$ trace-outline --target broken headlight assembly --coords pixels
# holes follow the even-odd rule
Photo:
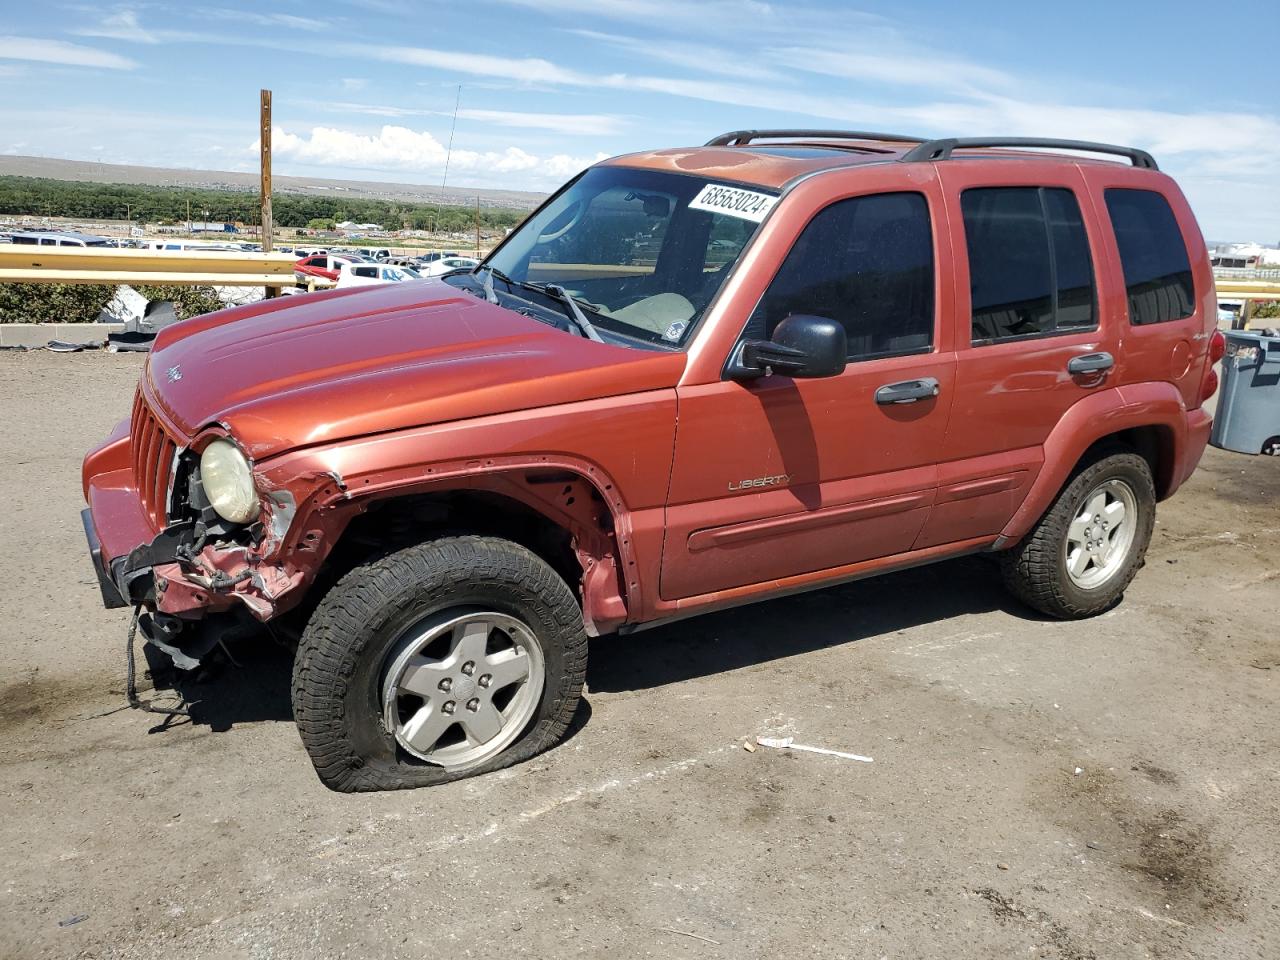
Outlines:
[[[234,524],[247,524],[257,519],[260,512],[259,494],[254,484],[251,467],[246,457],[232,441],[220,438],[212,441],[200,455],[200,482],[210,506],[223,519]]]

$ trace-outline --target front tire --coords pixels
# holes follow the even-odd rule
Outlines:
[[[1145,459],[1131,452],[1114,452],[1101,457],[1077,473],[1028,536],[1014,548],[1000,555],[1004,582],[1013,595],[1032,608],[1059,619],[1083,619],[1106,611],[1116,604],[1144,562],[1154,525],[1156,497],[1150,468]]]
[[[555,744],[564,734],[580,701],[588,649],[580,608],[568,585],[548,564],[522,546],[496,538],[466,536],[429,541],[381,557],[353,569],[332,588],[311,616],[298,648],[293,671],[292,702],[299,733],[322,782],[340,792],[398,789],[437,784],[505,767],[531,757]]]

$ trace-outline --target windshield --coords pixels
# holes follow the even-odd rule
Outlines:
[[[528,220],[485,263],[516,285],[561,286],[603,332],[613,332],[655,343],[680,345],[705,311],[777,196],[771,192],[713,182],[694,176],[613,166],[593,167]]]

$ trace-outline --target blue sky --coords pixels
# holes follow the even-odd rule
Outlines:
[[[276,172],[439,184],[459,85],[462,92],[449,174],[449,184],[548,191],[596,157],[651,147],[696,144],[738,127],[847,126],[924,135],[1045,135],[1132,143],[1148,148],[1182,184],[1210,238],[1280,242],[1280,88],[1272,56],[1280,30],[1280,2],[1236,2],[1222,18],[1203,2],[898,3],[630,0],[340,0],[76,3],[0,1],[0,153],[230,170],[254,170],[258,89],[274,90]]]

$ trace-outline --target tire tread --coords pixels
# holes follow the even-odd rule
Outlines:
[[[291,689],[293,711],[300,736],[322,782],[339,792],[403,789],[441,783],[519,762],[551,747],[563,737],[577,708],[586,675],[587,641],[578,602],[563,579],[551,567],[525,547],[499,538],[468,535],[429,541],[383,554],[349,571],[320,602],[308,622],[296,654]],[[459,581],[513,591],[525,602],[535,605],[555,623],[554,637],[538,636],[543,646],[558,645],[564,668],[558,676],[549,675],[538,714],[523,737],[479,767],[452,772],[435,766],[363,757],[352,740],[348,698],[363,648],[357,639],[377,635],[406,598],[425,593],[444,594]]]
[[[1154,522],[1155,492],[1150,467],[1145,459],[1127,448],[1107,447],[1080,466],[1030,533],[1016,546],[1000,555],[1003,581],[1010,593],[1027,606],[1059,619],[1081,619],[1101,613],[1115,605],[1144,561]],[[1137,520],[1139,524],[1126,570],[1093,593],[1072,585],[1058,556],[1077,501],[1105,475],[1114,472],[1124,472],[1140,487],[1135,491],[1140,508],[1150,505]]]

